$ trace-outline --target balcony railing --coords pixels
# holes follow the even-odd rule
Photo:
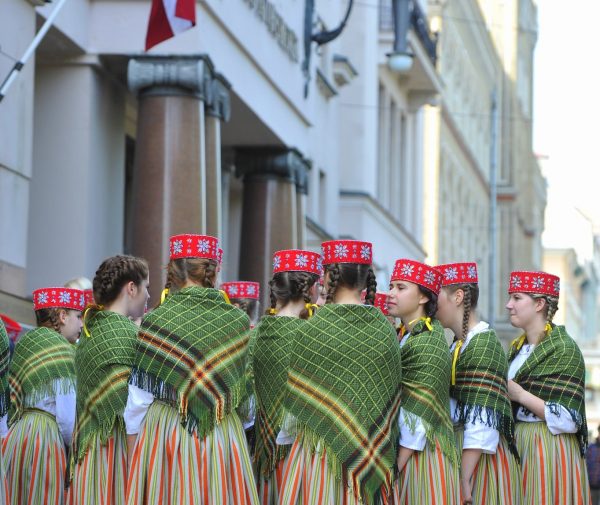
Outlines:
[[[435,65],[437,58],[437,36],[430,32],[425,14],[416,0],[409,0],[410,24],[426,51],[431,61]],[[394,31],[393,11],[392,4],[393,0],[379,0],[379,27],[380,31]]]

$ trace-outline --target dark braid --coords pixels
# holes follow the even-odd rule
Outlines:
[[[469,322],[471,310],[471,290],[469,286],[465,286],[463,290],[464,294],[463,301],[463,318],[462,339],[465,340],[467,336],[469,329]]]
[[[305,303],[305,306],[300,313],[299,316],[300,319],[308,319],[311,314],[308,307],[312,304],[312,300],[310,290],[314,284],[317,279],[314,275],[310,276],[304,275],[298,278],[298,291],[302,296]]]
[[[546,317],[548,324],[552,324],[553,319],[558,309],[558,299],[557,297],[547,296],[547,317]]]
[[[128,282],[132,282],[139,287],[144,280],[148,277],[149,271],[147,261],[137,257],[125,255],[117,255],[104,260],[96,271],[93,281],[93,289],[94,299],[98,305],[104,306],[113,302],[117,299],[122,289]]]
[[[377,283],[375,274],[371,266],[368,271],[366,282],[366,289],[365,304],[370,305],[374,305],[376,296],[377,288]]]
[[[267,315],[275,315],[275,313],[277,302],[277,298],[274,291],[276,282],[274,278],[269,281],[268,286],[269,284],[269,289],[270,307],[266,312]]]
[[[329,273],[329,280],[327,288],[326,304],[334,303],[334,300],[337,289],[340,276],[340,268],[339,264],[335,263],[326,266],[326,273]]]

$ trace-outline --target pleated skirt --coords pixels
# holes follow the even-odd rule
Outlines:
[[[7,436],[4,440],[2,449],[8,490],[8,498],[6,503],[13,505],[33,504],[48,505],[61,505],[65,504],[66,455],[63,440],[54,416],[40,410],[26,410],[18,422],[11,427]]]
[[[260,503],[262,505],[277,505],[279,502],[279,496],[281,492],[285,465],[287,464],[288,457],[281,459],[277,464],[274,471],[267,477],[260,475],[257,476],[257,486]]]
[[[508,445],[504,437],[500,435],[500,441],[498,445],[496,454],[482,454],[473,474],[473,484],[472,497],[474,505],[520,505],[522,492],[520,476],[521,472],[519,464],[516,458],[509,450]],[[462,454],[463,447],[464,429],[455,429],[455,439],[459,453]]]
[[[390,497],[383,494],[375,501],[371,502],[361,499],[353,493],[351,487],[345,485],[332,471],[328,460],[326,451],[318,445],[316,449],[310,448],[302,443],[301,437],[298,437],[292,446],[283,470],[283,479],[278,505],[391,505]]]
[[[524,495],[522,503],[526,505],[539,505],[543,504],[562,505],[591,505],[591,496],[585,459],[581,455],[575,434],[552,435],[545,422],[517,422],[516,427],[516,443],[521,461],[521,485]]]
[[[96,435],[90,444],[89,448],[83,459],[75,465],[73,481],[68,491],[68,504],[73,505],[124,505],[126,501],[127,455],[126,435],[122,427],[114,426],[112,434],[104,444],[101,443],[100,436]]]
[[[127,489],[127,504],[135,505],[258,505],[259,501],[243,428],[238,415],[233,413],[221,421],[208,436],[200,440],[196,434],[190,434],[181,424],[181,419],[176,409],[156,400],[149,408],[138,435],[131,463]]]
[[[398,505],[413,505],[417,504],[438,505],[460,505],[460,490],[459,469],[442,451],[438,443],[433,447],[428,442],[423,451],[415,451],[401,472],[393,488],[393,504]]]

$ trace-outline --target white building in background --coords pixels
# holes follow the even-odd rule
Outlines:
[[[335,29],[345,15],[347,2],[316,2],[311,18],[305,23],[306,0],[204,0],[197,2],[197,26],[145,53],[143,48],[150,3],[136,0],[68,0],[55,23],[0,106],[0,310],[23,322],[32,321],[29,293],[41,285],[58,285],[77,275],[91,276],[104,257],[125,251],[150,259],[152,292],[159,293],[169,234],[188,232],[219,234],[225,248],[224,281],[239,277],[266,282],[274,250],[293,247],[317,247],[323,238],[351,237],[374,241],[379,280],[386,284],[394,259],[402,256],[424,258],[422,225],[423,106],[439,92],[435,41],[428,29],[425,2],[413,2],[407,44],[414,55],[412,67],[403,75],[390,73],[386,65],[393,38],[390,2],[356,2],[348,24],[339,37],[322,47],[306,41],[314,33]],[[4,0],[0,22],[0,76],[4,76],[33,39],[35,32],[57,3],[34,0]]]

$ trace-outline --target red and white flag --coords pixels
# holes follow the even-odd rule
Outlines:
[[[146,51],[157,44],[193,27],[196,23],[195,6],[195,0],[152,0],[152,4],[147,33],[145,47]]]

